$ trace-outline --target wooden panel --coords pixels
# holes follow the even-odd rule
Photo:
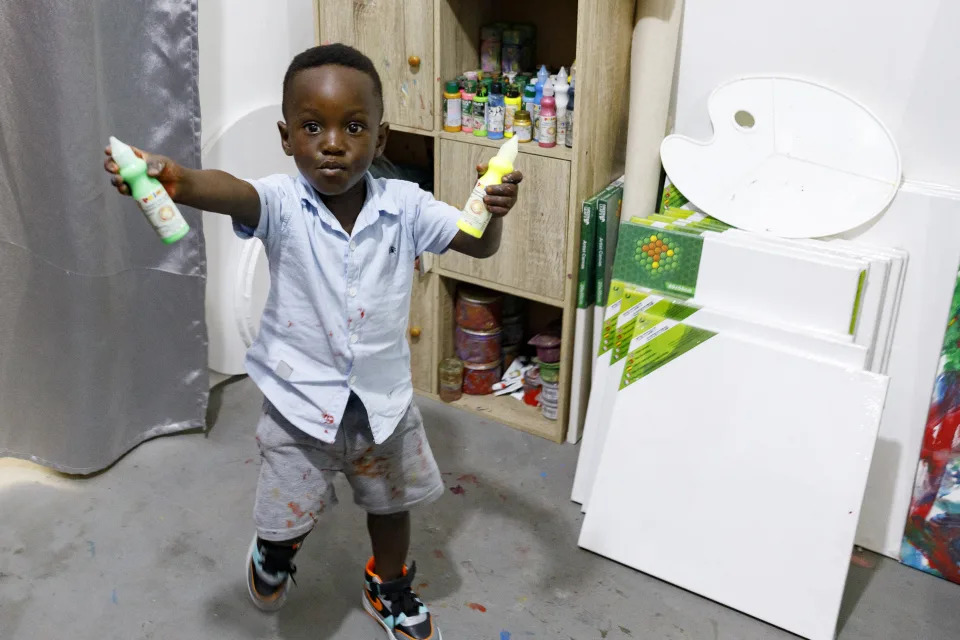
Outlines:
[[[579,211],[581,202],[624,173],[629,103],[629,69],[632,32],[635,5],[633,0],[580,0],[578,6],[577,29],[577,74],[574,152],[572,170],[573,179],[569,203],[571,210]],[[568,386],[572,372],[575,320],[575,309],[569,303],[565,308],[561,352],[561,379]],[[576,265],[580,226],[578,216],[572,214],[568,220],[566,265]],[[565,422],[569,414],[571,390],[566,386],[566,392],[561,394],[558,414]],[[566,282],[565,300],[572,301],[575,296],[576,278],[572,277]]]
[[[435,387],[434,377],[437,359],[434,354],[434,347],[436,340],[436,318],[435,307],[437,299],[436,282],[439,277],[433,274],[420,275],[418,270],[414,275],[411,297],[411,303],[409,321],[409,340],[411,355],[411,366],[414,389],[430,393],[434,391]]]
[[[434,77],[433,0],[416,0],[369,2],[358,2],[354,0],[318,0],[319,38],[322,43],[341,42],[355,47],[370,56],[377,68],[383,84],[386,122],[424,130],[434,130]],[[418,56],[421,62],[418,68],[408,65],[409,56]]]
[[[479,35],[481,26],[491,20],[489,3],[475,0],[438,0],[438,13],[439,64],[438,75],[441,81],[453,79],[466,70],[477,69],[479,65]]]
[[[519,144],[520,153],[541,156],[570,161],[573,156],[573,150],[564,146],[558,146],[547,148],[541,147],[534,141]],[[470,144],[474,144],[497,149],[507,140],[504,139],[492,139],[485,137],[476,137],[471,134],[446,132],[441,132],[437,135],[444,139]]]
[[[493,258],[478,260],[452,252],[440,257],[440,267],[448,271],[530,292],[552,300],[564,301],[567,279],[566,266],[570,165],[565,161],[524,154],[519,160],[517,168],[525,174],[518,203],[505,220],[500,251]],[[476,165],[487,161],[492,154],[487,147],[440,139],[440,198],[456,207],[462,207],[476,178]]]

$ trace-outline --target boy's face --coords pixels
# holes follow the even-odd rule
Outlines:
[[[388,126],[380,124],[382,111],[373,80],[366,74],[358,70],[338,65],[325,65],[300,71],[291,80],[288,88],[286,122],[278,122],[284,152],[293,157],[301,174],[321,195],[332,196],[344,194],[359,183],[375,158],[382,154],[386,142]]]

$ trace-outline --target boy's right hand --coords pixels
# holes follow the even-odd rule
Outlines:
[[[182,167],[166,156],[146,153],[137,148],[132,147],[136,155],[147,162],[147,175],[160,181],[170,196],[175,200],[180,194],[184,172]],[[130,195],[130,188],[119,174],[119,166],[113,159],[110,146],[106,146],[105,151],[107,157],[104,163],[105,170],[111,174],[111,182],[118,192],[124,195]]]

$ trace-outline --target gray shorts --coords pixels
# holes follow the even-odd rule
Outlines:
[[[312,529],[326,509],[337,503],[332,481],[335,473],[342,472],[353,489],[354,501],[369,513],[380,515],[405,511],[414,506],[434,501],[444,493],[444,486],[425,434],[419,409],[412,403],[391,436],[380,445],[374,443],[365,408],[357,396],[351,395],[334,443],[325,443],[305,433],[290,423],[268,402],[264,402],[264,411],[257,428],[257,438],[262,460],[254,515],[259,537],[272,541],[284,541],[304,535]]]

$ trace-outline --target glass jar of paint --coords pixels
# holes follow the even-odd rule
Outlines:
[[[459,291],[456,306],[456,323],[459,327],[473,331],[489,331],[500,327],[502,320],[502,296],[497,295],[477,289],[464,288]]]
[[[492,391],[492,385],[499,381],[501,377],[501,360],[482,364],[468,363],[464,363],[463,388],[463,393],[470,395],[489,395]]]
[[[455,340],[457,356],[463,361],[469,363],[486,363],[501,359],[502,332],[499,328],[488,331],[474,331],[458,326],[455,331]]]
[[[524,110],[519,110],[514,114],[513,131],[519,142],[530,142],[532,138],[532,120],[530,114]]]
[[[559,379],[560,362],[556,362],[550,363],[535,359],[535,364],[538,366],[541,379],[543,383],[557,383]]]
[[[463,363],[459,360],[455,358],[448,358],[441,361],[438,366],[439,388],[439,395],[442,401],[447,402],[452,402],[457,400],[462,396],[463,376]]]

